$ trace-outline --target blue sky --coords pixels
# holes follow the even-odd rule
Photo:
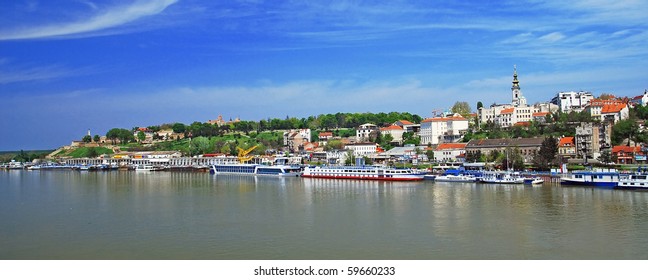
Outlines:
[[[648,87],[648,20],[647,1],[590,0],[556,1],[368,1],[200,1],[196,0],[74,1],[0,0],[0,132],[0,150],[57,148],[82,137],[88,129],[103,136],[111,127],[128,128],[176,122],[205,122],[218,116],[256,121],[268,118],[302,117],[337,112],[376,112],[407,111],[427,118],[433,109],[450,107],[457,101],[467,101],[474,109],[478,100],[486,104],[509,102],[513,65],[517,66],[522,91],[530,103],[547,101],[559,91],[586,90],[595,94],[612,93],[621,96],[637,96]]]

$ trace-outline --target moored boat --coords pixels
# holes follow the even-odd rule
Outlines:
[[[575,171],[571,173],[564,175],[561,179],[561,185],[584,186],[589,186],[611,188],[617,187],[620,177],[618,172],[614,169],[594,169],[596,170]]]
[[[367,166],[306,166],[301,176],[308,178],[346,179],[369,180],[396,181],[419,181],[424,179],[424,176],[427,172],[409,168],[401,169],[387,167]]]
[[[643,168],[639,167],[636,173],[629,174],[626,176],[620,176],[619,181],[617,185],[618,188],[629,189],[648,189],[648,168]]]
[[[483,176],[480,181],[484,183],[503,184],[524,184],[524,179],[519,173],[513,172],[484,172]]]
[[[261,175],[266,176],[289,177],[299,177],[301,174],[301,169],[299,166],[283,165],[272,165],[252,164],[234,163],[232,164],[215,164],[211,166],[210,173],[217,175],[229,174],[232,175]]]
[[[469,174],[464,174],[459,170],[454,170],[450,169],[452,170],[448,170],[443,174],[435,177],[435,182],[475,182],[479,179],[473,175]]]
[[[164,170],[164,167],[160,166],[156,166],[149,164],[140,164],[135,167],[135,171],[138,172],[147,172],[156,171],[160,171]]]
[[[527,185],[541,184],[544,183],[544,179],[543,179],[540,177],[525,177],[523,183]]]

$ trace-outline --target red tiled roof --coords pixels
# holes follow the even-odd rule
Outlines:
[[[413,124],[412,122],[405,120],[400,120],[399,122],[403,124],[404,125],[409,125]]]
[[[561,146],[574,146],[574,137],[565,137],[561,138],[558,145]]]
[[[458,149],[465,149],[467,143],[442,143],[438,145],[436,149],[437,151],[439,150]]]
[[[636,147],[630,146],[616,146],[612,147],[612,153],[617,153],[621,152],[630,153],[636,153],[641,152],[641,147],[637,146]]]
[[[550,113],[548,112],[536,112],[531,115],[534,117],[540,117],[545,116]]]
[[[607,105],[603,105],[603,107],[601,111],[602,114],[609,113],[617,113],[621,111],[622,109],[626,107],[626,105],[624,104],[605,104]]]
[[[320,132],[319,135],[319,137],[333,136],[333,132]]]
[[[530,122],[523,121],[525,122],[518,122],[513,125],[516,126],[523,126],[527,127],[530,126]]]
[[[403,130],[403,128],[399,126],[395,125],[391,125],[388,127],[380,128],[381,131],[394,130]]]
[[[500,114],[511,114],[513,113],[515,109],[513,108],[506,108],[508,109],[503,109]]]
[[[423,122],[434,122],[453,121],[466,121],[468,120],[463,117],[459,116],[455,116],[451,117],[441,117],[429,118],[422,121]]]

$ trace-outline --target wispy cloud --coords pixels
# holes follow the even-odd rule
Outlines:
[[[43,25],[35,26],[2,28],[0,31],[0,40],[8,40],[37,39],[79,35],[91,35],[95,32],[117,27],[140,19],[149,16],[159,14],[169,6],[177,2],[179,0],[153,0],[149,1],[138,1],[129,5],[109,7],[105,9],[97,10],[97,14],[87,18],[72,20],[65,22],[54,22]],[[96,8],[95,4],[90,3],[90,6]]]
[[[66,67],[58,65],[54,65],[31,67],[14,67],[8,68],[6,63],[0,63],[0,85],[15,83],[37,81],[42,81],[59,79],[67,77],[76,76],[87,74],[92,71],[87,68],[81,69],[70,69]]]

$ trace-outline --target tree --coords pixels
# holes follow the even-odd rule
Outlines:
[[[96,143],[100,142],[101,139],[99,135],[95,135],[93,139],[95,143],[96,141]]]
[[[611,139],[613,145],[620,145],[623,140],[628,139],[628,142],[633,139],[634,135],[638,133],[639,128],[634,119],[628,119],[624,120],[620,120],[613,126]]]
[[[559,160],[557,156],[558,152],[558,140],[552,136],[550,136],[544,139],[539,150],[535,153],[532,161],[535,167],[540,170],[549,170],[550,166],[559,164]]]
[[[602,151],[601,151],[598,161],[606,165],[614,161],[611,153],[609,150],[604,150]]]
[[[190,154],[195,155],[207,153],[211,151],[210,146],[209,140],[205,137],[200,136],[195,138],[191,139],[190,146]]]
[[[146,138],[146,134],[144,132],[140,131],[137,134],[137,139],[140,143],[144,141]]]
[[[82,139],[82,141],[86,143],[90,143],[92,141],[92,137],[89,135],[85,135]]]
[[[468,116],[472,111],[470,106],[467,102],[463,101],[458,101],[452,106],[451,110],[453,113],[457,113],[463,116]]]
[[[480,100],[478,103],[477,101],[477,110],[478,110],[482,108],[483,108],[483,104]]]
[[[184,133],[186,129],[185,125],[181,123],[175,123],[172,125],[172,129],[174,133]]]

